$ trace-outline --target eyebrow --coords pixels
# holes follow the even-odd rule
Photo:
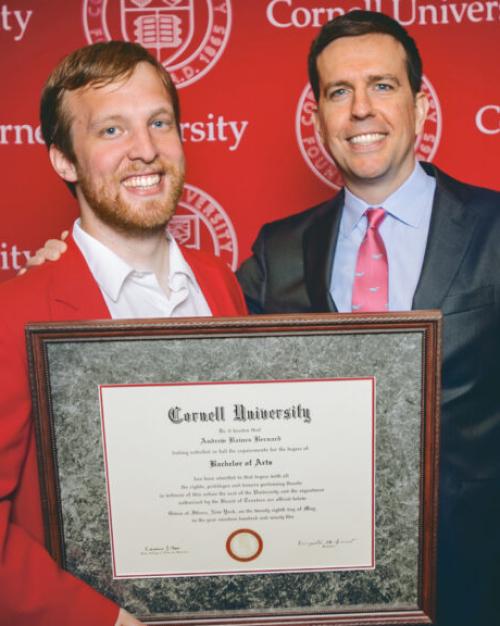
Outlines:
[[[116,122],[123,120],[123,116],[119,114],[109,114],[111,115],[106,115],[98,117],[91,121],[88,128],[95,128],[104,124]]]
[[[395,75],[387,73],[388,74],[377,74],[369,75],[365,78],[369,85],[380,81],[389,80],[400,86],[401,82]],[[324,88],[324,92],[333,87],[350,86],[354,85],[352,81],[348,79],[340,79],[326,84]]]
[[[168,107],[162,106],[158,108],[154,110],[153,110],[149,117],[149,119],[150,119],[159,115],[166,114],[174,116],[174,112],[173,107]]]
[[[104,115],[96,118],[89,124],[89,128],[92,129],[101,126],[105,124],[110,124],[123,121],[128,117],[119,113],[113,113],[108,115]],[[164,106],[161,106],[151,112],[148,116],[148,121],[159,115],[166,114],[174,117],[174,113],[173,108],[168,108]]]
[[[399,85],[401,84],[399,79],[398,79],[396,75],[391,74],[387,73],[389,74],[373,75],[368,76],[369,81],[370,83],[383,81],[384,80],[390,80]]]

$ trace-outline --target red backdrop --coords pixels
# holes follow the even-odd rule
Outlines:
[[[0,157],[3,187],[0,220],[0,280],[7,279],[46,238],[56,235],[78,215],[76,205],[66,188],[51,169],[38,127],[38,100],[44,80],[60,58],[73,49],[94,41],[123,38],[142,42],[169,67],[180,89],[184,140],[188,166],[186,188],[172,228],[176,236],[187,245],[207,247],[224,257],[233,268],[248,255],[251,244],[262,222],[302,210],[331,196],[340,182],[335,167],[319,145],[310,124],[311,95],[307,87],[306,56],[311,41],[325,20],[355,7],[383,11],[401,21],[418,42],[424,61],[425,85],[433,108],[417,150],[419,155],[431,160],[454,176],[473,183],[498,189],[498,162],[500,99],[498,52],[500,2],[448,0],[70,0],[4,0],[0,2],[0,66],[2,89],[0,116]]]

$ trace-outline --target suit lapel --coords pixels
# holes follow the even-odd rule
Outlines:
[[[456,197],[443,178],[439,171],[434,168],[434,172],[437,182],[427,246],[422,270],[412,304],[412,309],[423,309],[440,308],[446,296],[471,241],[477,217],[474,212],[466,209],[460,199]]]
[[[304,234],[304,272],[306,287],[311,303],[312,312],[338,311],[330,293],[330,286],[333,261],[338,234],[344,198],[344,193],[342,191],[325,206],[325,213],[308,227]]]
[[[68,251],[55,264],[51,284],[50,303],[53,319],[58,320],[109,319],[110,315],[100,290],[92,275],[84,258],[72,238],[68,238]]]

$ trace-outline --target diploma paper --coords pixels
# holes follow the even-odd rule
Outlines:
[[[367,569],[374,568],[374,378],[356,379],[309,380],[269,382],[100,386],[103,441],[105,459],[114,578],[339,569]]]

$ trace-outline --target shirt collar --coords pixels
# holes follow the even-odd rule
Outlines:
[[[197,281],[194,273],[190,266],[185,259],[183,255],[180,247],[174,237],[167,230],[166,235],[169,242],[169,285],[172,290],[178,289],[179,282],[183,277],[187,277],[192,287],[197,293],[202,293]]]
[[[73,225],[73,238],[84,256],[96,282],[111,300],[117,302],[124,284],[128,277],[133,273],[148,274],[153,273],[146,270],[137,270],[131,266],[107,247],[82,229],[78,218]],[[169,287],[174,291],[179,289],[186,276],[191,283],[192,287],[200,291],[195,275],[183,256],[179,246],[173,237],[166,230],[166,236],[169,243],[169,274],[168,279]]]
[[[394,218],[414,228],[418,228],[424,216],[421,206],[426,206],[428,198],[432,198],[435,188],[435,179],[427,174],[418,161],[410,177],[380,205]],[[342,222],[342,234],[348,237],[359,222],[365,211],[372,206],[353,194],[349,189],[345,188],[344,212]]]

